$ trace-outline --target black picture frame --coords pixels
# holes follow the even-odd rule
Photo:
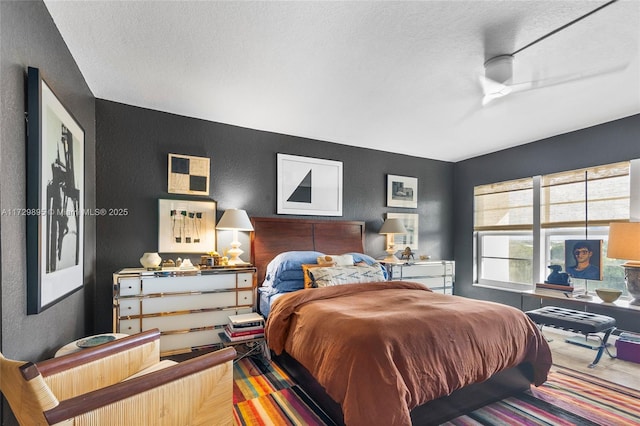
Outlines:
[[[387,176],[387,207],[417,208],[418,200],[418,179],[414,177],[401,176],[389,174]]]
[[[83,287],[84,283],[84,130],[65,107],[42,77],[39,68],[28,67],[27,74],[27,195],[25,214],[27,229],[27,314],[38,314]]]

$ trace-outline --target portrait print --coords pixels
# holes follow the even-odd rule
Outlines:
[[[601,265],[602,257],[602,240],[565,240],[565,268],[570,277],[575,279],[602,280],[603,274]]]

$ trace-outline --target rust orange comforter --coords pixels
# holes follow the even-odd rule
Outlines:
[[[447,394],[470,383],[484,381],[496,372],[528,361],[534,366],[534,385],[545,382],[551,363],[549,347],[537,328],[522,311],[505,305],[434,293],[421,284],[406,282],[384,282],[345,285],[298,291],[284,295],[274,302],[266,324],[266,335],[269,346],[278,354],[285,351],[308,369],[331,397],[341,405],[346,425],[410,425],[410,409]]]

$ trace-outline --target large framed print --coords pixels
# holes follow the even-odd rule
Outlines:
[[[278,153],[277,158],[277,214],[334,216],[342,216],[343,167],[342,162],[330,160],[312,158]]]
[[[28,88],[27,187],[26,219],[27,227],[27,314],[37,314],[84,286],[83,256],[84,241],[84,130],[60,101],[42,78],[39,69],[28,67]]]
[[[204,253],[216,251],[216,235],[215,231],[216,219],[216,201],[202,201],[180,200],[160,199],[158,205],[159,210],[158,249],[159,253]]]
[[[388,174],[387,177],[387,207],[394,207],[417,208],[418,184],[418,179],[414,177],[408,177]]]
[[[386,218],[397,218],[402,222],[407,232],[406,234],[393,234],[393,238],[394,246],[399,250],[409,247],[413,250],[418,250],[419,226],[419,215],[412,213],[387,213]]]

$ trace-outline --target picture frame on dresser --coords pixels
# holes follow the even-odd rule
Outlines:
[[[27,229],[27,314],[37,314],[84,287],[84,195],[85,191],[84,160],[84,129],[59,99],[43,78],[38,68],[29,67],[27,71],[27,196],[25,214]]]
[[[418,198],[418,178],[388,174],[387,177],[387,207],[417,208]]]
[[[387,218],[396,218],[401,220],[407,232],[406,234],[393,234],[393,238],[394,246],[399,249],[403,249],[409,247],[413,250],[418,250],[419,246],[418,242],[419,240],[419,214],[415,213],[394,213],[390,212],[385,214]]]
[[[337,161],[277,153],[277,214],[332,216],[342,216],[343,190],[343,162]]]
[[[202,201],[167,199],[158,199],[158,253],[203,253],[216,251],[216,201]]]

